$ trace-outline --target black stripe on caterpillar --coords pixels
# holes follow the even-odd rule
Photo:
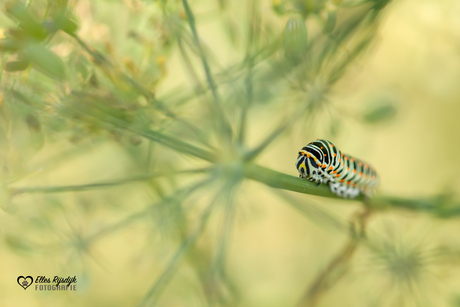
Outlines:
[[[354,198],[362,193],[370,198],[379,184],[379,178],[374,168],[367,163],[343,153],[331,142],[326,140],[319,139],[300,149],[296,163],[296,167],[299,172],[299,177],[309,180],[318,184],[324,183],[329,184],[331,191],[341,197],[348,198]]]

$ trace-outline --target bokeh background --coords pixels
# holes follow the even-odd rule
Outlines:
[[[279,190],[243,177],[248,162],[297,177],[294,163],[299,149],[316,138],[329,139],[345,152],[370,162],[378,171],[381,183],[376,196],[423,200],[438,199],[441,206],[455,202],[460,186],[460,121],[460,2],[455,0],[341,1],[253,1],[191,0],[189,12],[182,1],[98,1],[34,1],[3,1],[0,19],[2,62],[0,117],[1,208],[0,215],[0,306],[460,306],[460,227],[455,209],[441,216],[426,210],[409,210],[388,206],[371,214],[366,224],[367,237],[331,276],[314,301],[306,302],[301,299],[350,240],[349,221],[364,207],[362,202],[314,196]],[[25,291],[15,283],[18,276],[77,276],[77,292],[36,292],[33,286]],[[214,161],[199,160],[174,139],[214,152]],[[144,133],[151,131],[174,138],[168,142]],[[204,65],[209,67],[217,93],[213,94]],[[190,11],[194,14],[198,40],[190,28]]]

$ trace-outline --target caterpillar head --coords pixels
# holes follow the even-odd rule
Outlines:
[[[322,169],[321,171],[321,166],[323,162],[322,160],[322,156],[316,153],[314,149],[312,150],[307,146],[300,151],[296,162],[296,167],[299,171],[300,177],[307,179],[313,179],[313,181],[317,181],[321,179]]]

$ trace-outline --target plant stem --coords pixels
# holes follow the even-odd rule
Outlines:
[[[206,77],[208,83],[214,98],[215,105],[215,109],[217,114],[218,123],[227,141],[231,141],[232,133],[231,127],[223,111],[222,106],[221,100],[218,92],[216,84],[212,75],[211,70],[207,61],[197,33],[194,16],[192,11],[189,5],[187,0],[182,0],[183,5],[187,18],[193,36],[194,42],[199,51]]]
[[[171,172],[157,172],[157,173],[135,176],[111,181],[95,183],[79,185],[57,186],[46,186],[24,187],[19,187],[11,188],[11,192],[13,196],[22,194],[27,193],[54,193],[71,192],[84,191],[88,190],[114,186],[119,185],[126,184],[139,181],[144,181],[163,176],[171,175]],[[205,172],[210,169],[198,169],[194,170],[180,171],[173,173],[175,174],[194,173],[198,173]]]
[[[253,164],[247,164],[245,168],[246,173],[245,174],[247,178],[258,181],[275,188],[288,190],[306,194],[314,195],[332,198],[340,198],[336,194],[332,193],[327,185],[322,184],[318,186],[315,183],[289,175],[272,170]],[[359,196],[353,200],[363,200],[362,196]]]
[[[183,242],[172,258],[163,272],[158,278],[147,293],[142,302],[139,306],[155,306],[160,294],[166,285],[171,279],[174,275],[177,270],[181,260],[189,250],[193,247],[200,236],[203,232],[206,226],[210,216],[214,208],[216,201],[220,194],[218,194],[211,202],[201,215],[199,222],[195,230],[191,232]]]
[[[351,199],[347,198],[342,198],[331,192],[330,188],[324,184],[317,186],[315,183],[253,164],[248,163],[245,168],[245,177],[265,184],[272,187],[276,188],[300,193],[325,197],[330,198],[338,198],[347,201],[365,201],[367,206],[375,210],[382,210],[398,208],[414,211],[430,213],[441,218],[452,218],[460,216],[460,203],[449,197],[449,195],[435,195],[430,197],[420,198],[402,198],[385,195],[377,195],[369,199],[365,197],[361,194],[355,198]]]
[[[190,122],[178,116],[168,108],[162,102],[155,98],[155,94],[138,82],[126,74],[121,72],[111,64],[111,62],[104,57],[104,56],[88,45],[77,35],[73,34],[71,37],[75,39],[80,46],[95,60],[97,64],[105,70],[108,66],[109,67],[118,74],[119,77],[127,82],[139,93],[147,99],[147,100],[158,108],[158,110],[170,118],[175,120],[183,125],[195,133],[198,137],[204,143],[209,146],[206,139],[203,138],[203,132]]]
[[[355,215],[350,224],[351,235],[348,241],[345,245],[331,261],[323,272],[318,275],[300,300],[297,306],[300,307],[314,307],[325,293],[328,290],[336,284],[347,272],[348,266],[359,244],[365,237],[365,226],[371,213],[371,209],[367,206],[363,211]]]

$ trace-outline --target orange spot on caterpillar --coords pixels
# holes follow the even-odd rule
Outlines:
[[[333,167],[331,166],[330,165],[329,170],[333,170]]]
[[[338,154],[334,153],[334,157],[338,156],[336,155]]]
[[[354,168],[353,173],[356,173],[356,169],[355,170]]]
[[[324,154],[324,156],[327,156],[327,154]]]

